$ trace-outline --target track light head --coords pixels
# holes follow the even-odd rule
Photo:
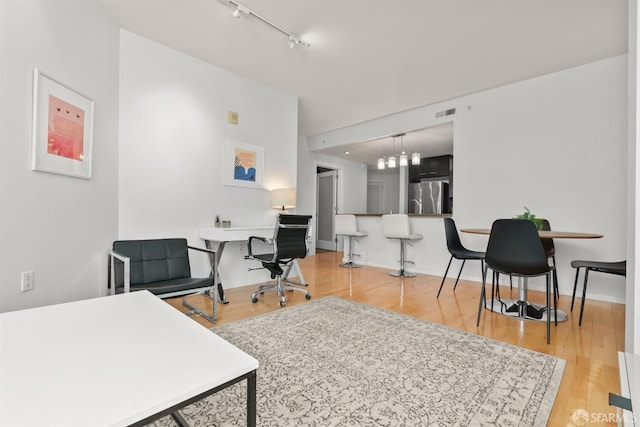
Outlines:
[[[299,44],[310,48],[310,44],[293,34],[245,6],[237,2],[237,0],[220,0],[223,2],[233,7],[232,16],[238,19],[244,14],[252,17],[288,37],[288,44],[290,48],[292,48]]]
[[[243,6],[239,4],[238,4],[234,10],[232,14],[233,16],[234,17],[238,19],[243,15],[241,14],[249,15],[250,11],[250,10]]]

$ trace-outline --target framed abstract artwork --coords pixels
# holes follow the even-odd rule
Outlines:
[[[264,172],[264,162],[265,152],[264,147],[228,140],[225,140],[224,170],[225,178],[224,185],[254,188],[262,188],[262,184]]]
[[[34,70],[32,142],[32,163],[31,168],[35,170],[72,176],[87,179],[91,179],[93,115],[94,102],[90,99],[35,69]]]

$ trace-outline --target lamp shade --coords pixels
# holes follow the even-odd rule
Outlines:
[[[275,189],[271,191],[272,207],[275,209],[282,209],[282,210],[295,208],[296,202],[296,193],[295,189]]]

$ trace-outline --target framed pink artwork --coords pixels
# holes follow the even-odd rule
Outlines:
[[[262,188],[262,183],[264,171],[264,147],[227,140],[225,142],[224,169],[225,179],[224,181],[225,185],[253,188]]]
[[[34,69],[33,108],[32,155],[32,169],[47,172],[72,176],[87,179],[91,179],[93,118],[93,101],[85,96],[42,73],[38,69]]]

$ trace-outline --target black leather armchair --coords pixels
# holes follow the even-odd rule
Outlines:
[[[198,314],[215,324],[217,316],[217,305],[213,288],[213,277],[203,278],[192,278],[188,253],[189,249],[215,255],[213,250],[189,246],[186,239],[176,238],[168,239],[132,240],[115,241],[112,248],[109,252],[109,285],[111,294],[124,293],[141,290],[146,290],[161,298],[183,296],[182,301],[185,306],[190,309],[187,315]],[[188,303],[186,296],[207,291],[213,298],[211,316]]]
[[[307,300],[312,297],[307,290],[288,284],[283,283],[283,267],[289,267],[294,260],[306,257],[307,253],[306,242],[309,226],[310,215],[288,215],[280,214],[277,220],[273,239],[269,239],[253,236],[248,239],[248,258],[261,261],[263,267],[270,271],[272,279],[276,280],[276,284],[268,285],[262,285],[251,297],[253,303],[258,302],[258,295],[263,295],[266,291],[275,290],[280,298],[279,305],[283,308],[287,302],[284,290],[303,292]],[[264,248],[267,244],[271,249],[265,253],[254,253],[258,247],[257,242],[261,242],[260,248]]]

